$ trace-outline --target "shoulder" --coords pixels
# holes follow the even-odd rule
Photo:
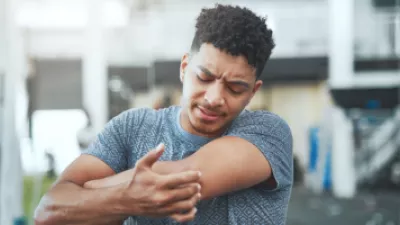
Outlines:
[[[155,110],[155,109],[143,107],[144,108],[136,108],[127,110],[121,113],[110,121],[108,125],[109,126],[117,128],[122,133],[129,133],[130,136],[145,132],[149,130],[158,129],[166,124],[171,124],[174,119],[179,111],[179,107],[173,105],[172,107]]]
[[[119,121],[123,120],[126,121],[130,121],[136,123],[140,122],[144,117],[152,113],[154,110],[150,108],[146,108],[145,107],[141,108],[133,108],[122,112],[111,120],[112,121]]]
[[[289,126],[285,120],[276,114],[265,110],[255,110],[257,111],[244,110],[233,122],[228,132],[249,132],[257,134],[270,134],[274,133],[278,135],[286,136],[291,136],[291,130]]]
[[[145,107],[141,108],[134,108],[124,111],[112,119],[110,122],[124,122],[129,124],[133,124],[137,125],[144,122],[152,122],[160,118],[167,117],[168,117],[174,114],[173,113],[178,111],[178,107],[174,106],[172,107],[156,110],[154,109]]]

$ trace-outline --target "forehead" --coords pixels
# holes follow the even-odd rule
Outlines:
[[[205,67],[209,70],[218,75],[239,77],[243,78],[254,79],[255,77],[255,68],[247,63],[247,59],[243,56],[233,56],[217,48],[210,44],[203,44],[194,58],[195,64]]]

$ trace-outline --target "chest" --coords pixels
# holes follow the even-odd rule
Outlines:
[[[134,167],[137,161],[150,151],[155,148],[158,144],[163,143],[165,147],[164,153],[160,158],[161,161],[173,161],[180,160],[189,156],[198,150],[201,146],[201,145],[193,143],[187,140],[184,140],[180,137],[169,131],[165,129],[160,129],[157,133],[147,132],[141,132],[141,134],[136,136],[133,140],[130,141],[129,149],[127,149],[129,154],[127,159],[129,167],[130,168]]]

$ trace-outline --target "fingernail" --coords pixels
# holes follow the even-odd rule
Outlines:
[[[194,213],[198,212],[197,211],[197,208],[194,208]]]
[[[201,189],[201,185],[199,184],[197,184],[197,190],[200,191]]]
[[[198,176],[201,177],[202,173],[200,172],[198,172]]]
[[[156,148],[156,151],[159,152],[162,150],[163,144],[164,143],[160,143]]]
[[[198,199],[201,199],[201,195],[202,194],[198,193]]]

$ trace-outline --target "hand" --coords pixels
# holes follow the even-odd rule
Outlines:
[[[123,206],[129,214],[148,217],[170,217],[179,222],[185,222],[193,219],[197,211],[195,205],[201,199],[200,191],[201,187],[199,183],[200,176],[200,172],[194,171],[190,171],[165,175],[158,174],[152,171],[152,167],[162,154],[165,147],[161,144],[156,149],[151,151],[138,161],[133,171],[131,179],[128,183],[122,198]]]

